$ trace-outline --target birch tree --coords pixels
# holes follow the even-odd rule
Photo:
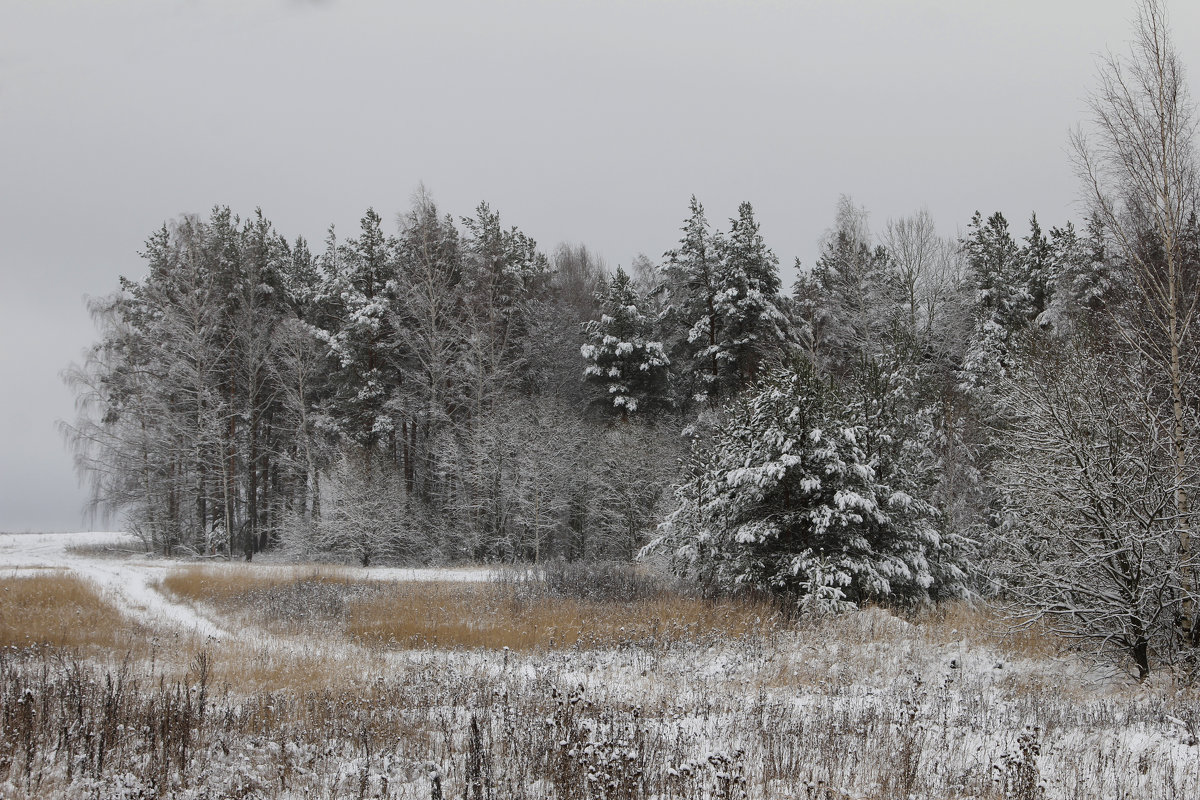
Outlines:
[[[1159,0],[1140,0],[1132,43],[1126,55],[1111,54],[1100,63],[1099,84],[1090,98],[1091,131],[1078,130],[1072,138],[1075,161],[1092,206],[1104,224],[1112,247],[1128,265],[1133,281],[1134,308],[1125,308],[1116,321],[1124,342],[1155,368],[1149,377],[1155,390],[1146,397],[1148,405],[1169,436],[1172,471],[1171,514],[1177,543],[1181,605],[1178,626],[1182,638],[1193,646],[1198,645],[1192,535],[1193,517],[1188,475],[1190,463],[1195,459],[1194,412],[1188,408],[1186,399],[1194,395],[1195,344],[1192,332],[1197,300],[1197,265],[1185,259],[1185,229],[1196,208],[1197,175],[1193,147],[1196,119],[1179,60],[1172,44],[1165,9]]]

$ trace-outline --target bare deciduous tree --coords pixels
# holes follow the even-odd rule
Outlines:
[[[1197,644],[1195,577],[1189,566],[1193,556],[1191,499],[1188,489],[1189,462],[1195,458],[1193,427],[1185,399],[1192,393],[1188,378],[1195,348],[1191,330],[1196,314],[1196,266],[1184,258],[1184,232],[1196,208],[1197,175],[1192,143],[1197,124],[1179,60],[1172,46],[1165,10],[1160,0],[1140,0],[1134,38],[1127,56],[1109,55],[1101,64],[1098,87],[1090,98],[1093,134],[1077,131],[1072,138],[1077,166],[1095,211],[1104,222],[1115,249],[1131,268],[1139,307],[1117,319],[1123,340],[1155,367],[1159,393],[1147,396],[1147,402],[1169,434],[1173,469],[1172,512],[1182,573],[1180,633],[1193,644]]]
[[[961,294],[965,265],[961,247],[955,239],[939,237],[933,217],[927,209],[922,209],[911,216],[889,221],[885,227],[881,242],[888,251],[899,285],[910,331],[927,343],[947,326],[947,316],[952,316],[950,306]]]
[[[940,254],[941,245],[932,216],[926,208],[913,215],[896,220],[889,220],[885,228],[883,242],[891,256],[901,284],[909,318],[908,322],[911,330],[917,331],[918,315],[922,308],[920,289],[932,274]]]
[[[1009,533],[1001,538],[1000,552],[1007,555],[1005,585],[1027,613],[1031,609],[1057,633],[1130,659],[1143,679],[1154,664],[1170,663],[1178,653],[1175,619],[1180,604],[1177,586],[1193,564],[1178,558],[1174,467],[1162,454],[1169,451],[1169,431],[1164,429],[1146,401],[1145,361],[1097,352],[1079,341],[1060,341],[1042,335],[1035,350],[1002,386],[999,399],[1009,421],[998,442],[1006,455],[995,470],[1009,510]]]

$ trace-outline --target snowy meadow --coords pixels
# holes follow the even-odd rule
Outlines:
[[[1037,630],[1008,636],[988,608],[956,604],[909,618],[878,609],[797,621],[766,601],[702,598],[651,574],[595,565],[540,574],[149,561],[116,549],[113,534],[0,536],[0,797],[660,798],[1186,798],[1200,795],[1197,693],[1160,674],[1142,683],[1083,660]]]
[[[1183,4],[1178,48],[1166,0],[1039,4],[759,3],[651,4],[475,3],[443,13],[392,3],[123,3],[71,14],[40,0],[0,27],[5,109],[28,117],[13,145],[12,207],[0,215],[0,241],[12,265],[0,338],[6,371],[0,527],[61,528],[70,497],[32,479],[44,448],[29,443],[54,412],[35,376],[55,370],[74,402],[56,425],[86,493],[83,518],[123,532],[0,534],[0,800],[179,798],[646,800],[1198,800],[1200,777],[1200,119],[1185,78],[1200,19]],[[84,292],[95,334],[72,362],[43,348],[70,326],[38,303]],[[1018,89],[1016,66],[1039,72]]]

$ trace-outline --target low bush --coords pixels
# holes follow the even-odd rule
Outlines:
[[[520,593],[536,596],[542,594],[554,597],[597,602],[629,603],[656,599],[668,594],[683,594],[691,592],[674,579],[627,562],[599,561],[570,561],[554,559],[524,572],[510,574],[498,573],[500,583],[512,582]]]

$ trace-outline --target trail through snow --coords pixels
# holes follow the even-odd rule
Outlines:
[[[128,534],[116,532],[84,532],[45,534],[0,534],[0,575],[11,575],[33,569],[68,570],[95,583],[104,597],[114,603],[124,614],[150,627],[169,625],[204,636],[220,639],[231,635],[190,605],[174,602],[153,586],[174,563],[100,557],[71,551],[75,547],[118,547],[128,543],[132,549],[140,549],[140,544],[132,542]]]
[[[159,591],[155,585],[169,570],[185,562],[166,560],[151,560],[134,555],[127,558],[109,557],[91,551],[125,548],[136,554],[143,550],[142,543],[124,532],[93,532],[0,534],[0,577],[36,570],[67,570],[90,580],[100,588],[103,595],[129,617],[148,626],[166,626],[218,639],[234,636],[190,604],[176,602]],[[478,568],[433,569],[336,567],[340,572],[358,580],[419,581],[486,581],[491,570]],[[263,569],[281,568],[294,569],[300,565],[264,564]]]

